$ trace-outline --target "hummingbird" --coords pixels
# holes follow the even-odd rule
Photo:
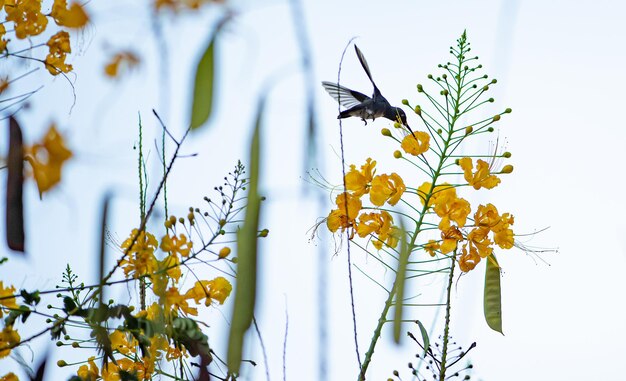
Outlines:
[[[362,93],[328,81],[323,81],[322,85],[329,94],[343,106],[348,109],[341,111],[337,118],[360,117],[367,126],[367,119],[374,120],[379,117],[383,117],[393,121],[402,123],[411,133],[415,138],[415,135],[407,123],[406,114],[401,108],[392,106],[382,94],[373,80],[370,69],[364,56],[360,49],[355,45],[355,50],[357,57],[373,86],[374,90],[372,97],[369,97]]]

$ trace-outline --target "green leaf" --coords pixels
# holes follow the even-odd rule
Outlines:
[[[487,258],[485,278],[484,297],[484,312],[487,324],[493,330],[503,334],[502,329],[501,295],[500,278],[501,277],[500,268],[494,254],[493,254]]]
[[[401,236],[398,266],[396,273],[395,286],[396,298],[395,296],[394,317],[393,328],[394,340],[396,343],[400,343],[400,337],[402,325],[402,318],[404,294],[405,289],[406,273],[410,251],[408,246],[406,234],[403,221],[404,220],[400,219],[400,229],[402,236]]]
[[[216,29],[208,45],[197,66],[195,74],[193,96],[191,111],[191,130],[196,129],[203,125],[207,121],[211,114],[213,106],[214,83],[215,45],[217,31]]]
[[[258,192],[260,161],[260,130],[265,101],[263,97],[259,103],[254,131],[250,147],[250,155],[249,168],[250,178],[247,186],[248,190],[248,199],[243,226],[237,233],[237,279],[234,304],[229,339],[227,364],[231,374],[238,374],[242,358],[245,331],[250,327],[253,317],[255,304],[257,269],[257,240],[261,198]]]

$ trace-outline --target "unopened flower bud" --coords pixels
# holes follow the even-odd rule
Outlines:
[[[509,158],[513,155],[511,153],[507,151],[508,152],[504,152],[502,156],[505,158]]]
[[[63,346],[63,342],[62,341],[58,341],[54,344],[58,347],[59,347]]]
[[[512,109],[510,108],[508,108],[503,112],[507,113],[511,113],[512,111]]]
[[[449,93],[448,90],[443,90],[439,93],[444,96],[448,96]]]
[[[514,168],[512,165],[506,165],[502,168],[501,173],[507,173],[507,174],[512,172]]]
[[[419,93],[423,92],[423,88],[421,84],[418,84],[417,86],[417,90]],[[428,77],[431,78],[432,78],[432,76]]]
[[[407,99],[403,99],[402,102],[403,105],[409,106],[409,101]]]
[[[218,258],[221,259],[225,258],[231,253],[231,249],[228,247],[224,247],[219,251]]]
[[[222,227],[226,224],[226,220],[222,219],[220,219],[219,222],[220,227]]]
[[[394,122],[394,128],[400,128],[403,126],[398,122]]]
[[[72,342],[71,346],[74,348],[79,348],[80,346],[78,342]]]
[[[238,257],[233,257],[231,260],[231,262],[236,264],[237,262],[238,264]]]
[[[492,79],[491,83],[494,84],[498,83],[497,82],[497,79]]]
[[[67,366],[67,364],[65,360],[58,360],[57,362],[57,366],[59,367],[63,367]]]
[[[259,237],[267,237],[269,232],[269,230],[268,229],[264,229],[259,232]]]
[[[493,132],[494,130],[494,128],[492,127],[490,127],[486,130],[489,132]]]
[[[414,110],[415,114],[420,115],[421,115],[421,108],[418,104],[417,106],[415,106]]]
[[[455,163],[456,165],[460,165],[460,159],[456,158],[458,159],[455,159]]]
[[[489,90],[489,86],[487,85],[486,85],[481,89],[484,91],[488,91]]]
[[[500,117],[499,113],[497,116],[496,114],[493,118],[494,123],[495,121],[499,121],[501,117]]]
[[[473,131],[473,126],[467,126],[465,129],[465,134],[468,135],[472,133]]]
[[[391,132],[388,128],[385,128],[381,129],[381,134],[384,136],[390,137],[391,136]]]
[[[401,151],[397,150],[395,150],[393,154],[394,158],[398,159],[401,158],[402,158],[402,154]]]

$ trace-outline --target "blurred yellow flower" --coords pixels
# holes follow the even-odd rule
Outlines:
[[[222,277],[218,277],[210,281],[204,280],[196,282],[192,288],[185,293],[185,298],[190,299],[194,299],[195,303],[199,304],[202,299],[205,299],[205,305],[208,306],[215,300],[222,304],[223,304],[225,300],[230,294],[232,290],[232,286],[229,281]]]
[[[52,124],[45,136],[42,143],[35,144],[31,147],[25,149],[25,159],[30,163],[33,170],[33,174],[39,190],[40,196],[47,191],[60,182],[62,166],[72,156],[72,152],[66,147],[63,138],[56,129],[54,124]]]
[[[188,298],[184,295],[181,295],[177,287],[170,287],[165,294],[164,306],[164,310],[176,309],[186,314],[197,316],[198,312],[196,308],[190,307],[186,299]]]
[[[54,0],[50,16],[51,14],[58,26],[65,26],[71,28],[80,28],[86,25],[89,19],[82,5],[76,2],[72,2],[69,9],[67,7],[67,0]]]
[[[73,69],[72,65],[66,64],[65,61],[67,53],[71,53],[71,49],[69,35],[66,31],[60,31],[51,37],[47,43],[49,49],[49,53],[46,57],[45,62],[46,69],[53,75],[59,75],[61,72],[66,73]]]
[[[0,358],[4,358],[10,354],[11,350],[9,347],[15,345],[19,343],[21,339],[19,333],[10,326],[5,326],[3,330],[0,333],[0,348],[6,348],[4,349],[0,349]]]
[[[126,71],[131,69],[138,65],[140,62],[139,58],[132,52],[128,51],[122,51],[113,55],[109,62],[105,66],[104,71],[107,76],[113,78],[117,77],[121,75],[122,71]]]
[[[0,376],[0,381],[19,381],[19,378],[12,372],[11,372],[7,374],[1,377]]]
[[[0,306],[10,309],[18,309],[14,295],[16,291],[15,287],[9,286],[5,288],[2,281],[0,281]],[[0,317],[4,316],[3,315],[3,308],[0,308]]]
[[[162,251],[169,253],[174,256],[179,255],[183,257],[187,257],[190,253],[190,251],[193,246],[193,242],[188,240],[186,236],[181,233],[177,238],[176,235],[170,236],[171,235],[166,235],[162,237],[160,247]]]
[[[117,351],[125,355],[132,353],[132,354],[136,354],[136,347],[138,344],[134,337],[128,342],[128,334],[124,332],[118,330],[114,330],[109,336],[111,343],[112,349]]]
[[[100,372],[94,361],[96,357],[92,356],[88,358],[88,364],[83,365],[78,368],[77,374],[82,380],[87,381],[95,381],[99,378]]]
[[[41,11],[41,0],[16,0],[10,4],[8,3],[3,6],[6,12],[6,21],[10,21],[14,22],[14,29],[17,38],[24,39],[30,36],[35,36],[41,34],[46,28],[48,21],[46,17]]]

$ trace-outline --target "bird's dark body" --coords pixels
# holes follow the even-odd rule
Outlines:
[[[374,91],[371,97],[359,92],[331,82],[325,81],[322,84],[326,91],[343,106],[347,108],[339,113],[338,118],[359,117],[367,124],[367,119],[375,120],[376,118],[383,117],[396,122],[400,122],[412,133],[413,133],[407,123],[405,114],[403,110],[390,104],[382,94],[374,82],[366,60],[359,48],[355,44],[355,50],[358,58],[363,68],[374,87]]]

